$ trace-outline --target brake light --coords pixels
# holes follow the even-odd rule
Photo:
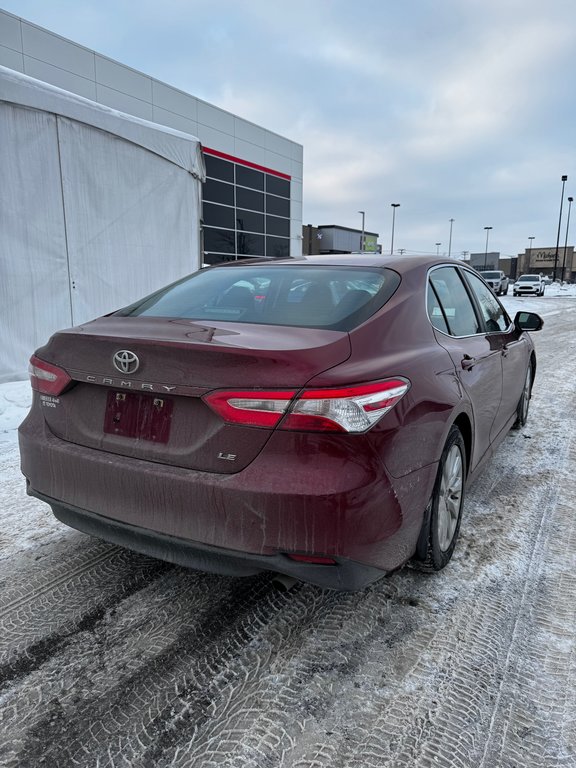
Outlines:
[[[60,395],[68,386],[72,380],[66,371],[33,355],[30,360],[29,367],[29,372],[32,389],[44,394],[56,396]]]
[[[286,411],[290,402],[295,395],[295,391],[259,391],[255,390],[241,391],[230,391],[217,391],[204,396],[204,401],[227,422],[246,426],[265,427],[270,428],[276,426]]]
[[[307,390],[301,395],[280,427],[285,430],[318,431],[339,431],[351,433],[365,432],[385,415],[400,400],[411,386],[406,379],[392,379],[375,383],[349,387],[331,389]]]
[[[355,433],[365,432],[393,408],[410,388],[409,381],[401,377],[373,383],[337,388],[304,390],[295,399],[296,391],[258,391],[254,390],[232,391],[216,391],[204,396],[205,402],[227,422],[245,425],[293,431],[324,431]]]

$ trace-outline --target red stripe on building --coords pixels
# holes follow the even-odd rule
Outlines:
[[[202,148],[205,153],[233,162],[285,179],[291,182],[291,176],[287,174],[238,158],[220,151],[203,146]]]

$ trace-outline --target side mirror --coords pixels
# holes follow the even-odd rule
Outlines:
[[[542,318],[538,314],[530,312],[518,311],[514,319],[514,324],[517,329],[523,331],[538,331],[542,329],[544,322]]]

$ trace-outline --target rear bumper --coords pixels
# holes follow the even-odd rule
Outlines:
[[[274,433],[265,448],[245,470],[229,475],[201,472],[108,453],[62,441],[50,432],[39,409],[33,408],[19,431],[22,470],[29,482],[29,493],[47,501],[61,521],[115,543],[170,561],[221,573],[252,573],[259,570],[279,571],[313,583],[340,589],[358,589],[406,562],[414,553],[424,511],[433,486],[437,465],[431,465],[400,478],[391,478],[377,458],[358,440],[356,452],[343,451],[337,437]],[[322,566],[292,562],[286,553],[313,554],[333,557],[338,564]]]
[[[361,589],[384,575],[382,570],[341,558],[336,558],[336,565],[303,564],[292,561],[285,555],[281,554],[265,556],[239,552],[222,548],[211,547],[179,538],[162,534],[107,518],[86,511],[64,506],[54,500],[32,491],[31,494],[50,504],[57,519],[71,527],[109,542],[168,562],[202,571],[231,576],[248,576],[264,571],[271,571],[283,574],[324,587],[348,591]]]

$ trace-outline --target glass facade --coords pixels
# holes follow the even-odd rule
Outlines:
[[[284,258],[290,256],[290,181],[263,170],[254,169],[233,161],[224,159],[205,152],[205,158],[207,178],[203,188],[203,263],[212,264],[250,256],[263,256],[275,258]]]

